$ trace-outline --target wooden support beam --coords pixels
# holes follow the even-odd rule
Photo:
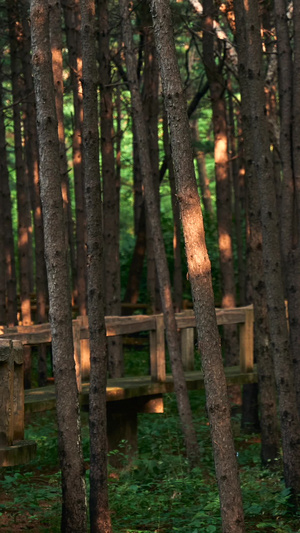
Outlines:
[[[183,328],[180,330],[181,350],[181,355],[182,359],[183,367],[185,371],[190,371],[194,370],[194,352],[195,348],[194,339],[194,327],[190,328]],[[188,317],[193,317],[194,315],[193,310],[185,310],[182,314]]]
[[[1,385],[0,394],[0,466],[12,466],[27,462],[34,458],[36,451],[36,443],[31,441],[24,441],[24,386],[23,363],[23,350],[22,343],[16,340],[0,339],[0,381]]]
[[[157,328],[150,331],[150,360],[151,376],[151,380],[155,382],[165,381],[166,377],[166,369],[165,346],[164,323],[163,315],[154,315],[153,317]]]

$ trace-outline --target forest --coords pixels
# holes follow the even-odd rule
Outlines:
[[[292,533],[300,532],[300,219],[300,3],[281,0],[51,0],[0,0],[0,417],[0,531],[123,533],[273,532]]]

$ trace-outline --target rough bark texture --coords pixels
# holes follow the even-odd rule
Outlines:
[[[28,189],[28,181],[25,169],[20,113],[20,102],[22,94],[20,84],[20,65],[18,62],[20,41],[21,37],[21,27],[19,23],[18,3],[14,0],[7,0],[6,4],[7,8],[9,25],[9,36],[11,59],[12,93],[13,99],[14,145],[17,194],[18,218],[18,234],[19,268],[20,290],[22,325],[31,325],[30,284],[30,270],[29,265],[31,253],[30,255],[29,219],[31,220]],[[24,348],[24,381],[26,389],[31,386],[31,351],[29,347]]]
[[[298,411],[300,415],[300,222],[299,218],[300,212],[300,136],[300,128],[299,124],[300,110],[300,24],[299,1],[295,0],[294,5],[293,17],[294,23],[294,54],[293,77],[293,114],[292,118],[293,160],[295,195],[296,215],[294,219],[294,240],[288,263],[292,266],[293,271],[288,284],[288,300],[289,318],[290,334],[297,398]]]
[[[94,21],[95,17],[95,5],[93,0],[81,0],[82,23],[83,77],[84,99],[83,145],[85,174],[85,197],[87,218],[88,292],[88,306],[91,356],[89,408],[90,450],[90,528],[92,532],[111,533],[111,526],[108,505],[107,464],[106,409],[106,383],[107,365],[106,334],[104,316],[104,282],[103,278],[104,262],[102,226],[102,210],[99,159],[99,139],[97,109],[97,78]]]
[[[69,249],[69,259],[71,271],[73,273],[75,268],[74,259],[75,252],[74,248],[73,227],[71,203],[69,182],[68,173],[68,164],[66,152],[65,139],[63,100],[64,89],[63,74],[63,59],[62,50],[63,44],[61,22],[62,8],[59,0],[49,0],[49,13],[50,35],[52,58],[52,64],[55,94],[56,111],[58,123],[59,151],[60,158],[59,161],[63,202],[64,212],[65,235],[66,245]]]
[[[6,279],[7,311],[6,324],[10,326],[17,324],[17,300],[16,277],[15,265],[14,244],[12,223],[11,200],[9,183],[8,160],[7,162],[6,141],[4,115],[3,106],[2,73],[0,70],[0,165],[1,187],[1,192],[3,200],[3,220],[5,231],[5,239],[3,245],[5,250],[6,264],[5,281]]]
[[[237,37],[240,72],[240,81],[242,97],[241,105],[244,143],[244,152],[246,167],[247,201],[247,209],[249,224],[248,253],[249,253],[248,267],[251,284],[251,292],[254,309],[254,343],[255,359],[257,363],[258,375],[260,415],[260,423],[262,446],[261,451],[262,463],[266,465],[273,464],[279,454],[280,443],[279,438],[279,431],[277,415],[277,405],[274,369],[270,347],[268,317],[262,248],[263,244],[260,214],[260,203],[258,185],[258,176],[254,165],[253,138],[249,102],[247,70],[243,66],[247,60],[248,54],[248,48],[244,33],[238,33]]]
[[[200,151],[200,139],[198,122],[197,118],[191,121],[191,129],[192,137],[194,152],[194,156],[196,160],[197,166],[200,189],[204,210],[208,213],[213,214],[211,196],[209,184],[209,180],[206,169],[204,152]]]
[[[262,75],[262,57],[258,3],[253,0],[250,4],[240,0],[236,0],[235,7],[237,30],[237,36],[241,31],[247,47],[247,62],[240,62],[240,71],[244,71],[248,83],[247,98],[247,104],[250,108],[249,124],[253,141],[252,147],[254,156],[253,166],[258,178],[258,189],[260,201],[263,243],[263,263],[265,278],[270,336],[270,344],[275,370],[276,383],[278,392],[283,451],[284,474],[285,482],[295,495],[300,491],[300,432],[299,417],[296,405],[296,395],[291,363],[289,340],[285,310],[280,251],[279,230],[274,182],[272,176],[272,167],[265,111],[264,81]]]
[[[78,310],[80,315],[86,315],[86,250],[85,246],[86,240],[84,201],[83,169],[82,158],[82,122],[83,118],[82,97],[82,57],[80,37],[80,15],[79,0],[62,0],[62,4],[64,11],[69,64],[71,75],[71,82],[73,95],[74,115],[74,127],[72,143],[73,155],[74,186],[76,210],[76,286]]]
[[[135,120],[137,135],[140,162],[148,214],[150,218],[152,236],[154,241],[155,258],[165,322],[167,338],[178,408],[188,457],[191,465],[196,464],[199,458],[199,450],[195,430],[193,424],[191,411],[181,358],[171,292],[171,286],[159,215],[158,205],[151,175],[152,171],[149,152],[147,131],[143,113],[142,99],[139,90],[137,76],[136,59],[133,44],[129,5],[128,0],[120,0],[120,6],[122,21],[123,38],[125,46],[127,73],[131,94],[132,112]]]
[[[180,312],[182,308],[183,294],[182,272],[181,249],[181,227],[179,203],[178,203],[176,195],[176,190],[173,163],[171,155],[171,151],[167,118],[166,113],[163,114],[164,140],[164,151],[167,159],[168,165],[169,179],[171,192],[171,196],[173,219],[173,225],[174,229],[173,234],[173,251],[174,261],[173,284],[173,289],[175,309],[176,312]]]
[[[245,235],[243,230],[242,215],[240,196],[239,169],[239,162],[236,139],[236,130],[234,116],[234,108],[231,87],[231,82],[229,79],[226,85],[229,85],[228,103],[229,141],[229,145],[231,181],[232,181],[234,192],[234,204],[235,226],[236,243],[238,259],[238,272],[239,294],[239,305],[243,306],[246,305],[245,292],[245,265],[244,248],[243,244]]]
[[[48,2],[44,0],[32,0],[31,7],[32,58],[37,111],[37,127],[39,143],[41,196],[44,220],[45,254],[49,289],[50,319],[52,339],[52,348],[56,395],[56,404],[58,428],[59,455],[62,473],[62,516],[61,531],[71,533],[85,533],[87,526],[86,520],[85,473],[81,447],[80,418],[73,349],[71,298],[69,282],[67,253],[65,242],[60,172],[57,163],[59,156],[59,147],[53,82],[48,20]]]
[[[101,146],[103,190],[103,225],[104,247],[105,293],[105,316],[120,316],[121,312],[119,243],[119,210],[113,139],[113,106],[110,62],[108,4],[107,0],[99,0],[98,6],[99,30],[99,64],[100,88]],[[122,377],[123,371],[122,336],[107,338],[108,360],[109,373],[111,377]]]
[[[199,345],[201,351],[206,393],[207,407],[210,422],[213,450],[220,497],[223,533],[244,532],[244,522],[241,495],[236,458],[231,430],[230,413],[218,331],[215,314],[211,275],[211,266],[206,247],[202,213],[197,187],[193,162],[193,156],[185,100],[176,56],[169,0],[151,0],[151,6],[162,80],[165,104],[169,122],[178,200],[180,205],[186,252],[188,262],[189,276],[191,282]]]
[[[209,82],[213,116],[214,141],[215,145],[214,150],[216,185],[218,229],[218,237],[220,257],[220,265],[222,284],[222,307],[235,307],[235,287],[232,240],[231,186],[229,176],[228,149],[226,112],[226,106],[224,94],[225,88],[225,83],[216,65],[214,57],[213,14],[213,0],[204,0],[203,4],[205,16],[204,21],[203,48],[203,57],[207,78]],[[237,334],[237,326],[225,326],[224,331],[225,361],[227,366],[238,364],[239,358]]]
[[[43,224],[40,191],[38,161],[38,152],[36,122],[36,114],[34,90],[32,77],[30,27],[28,21],[28,14],[29,4],[25,0],[21,2],[22,10],[22,24],[23,28],[22,43],[22,57],[26,91],[25,95],[26,99],[26,114],[27,130],[28,134],[25,139],[26,157],[29,181],[29,185],[31,193],[31,203],[33,212],[34,228],[35,256],[35,282],[37,311],[36,318],[36,323],[45,323],[48,319],[46,309],[48,298],[48,294],[46,268],[44,254],[44,241]],[[47,345],[38,346],[38,383],[40,387],[46,385],[47,379]]]

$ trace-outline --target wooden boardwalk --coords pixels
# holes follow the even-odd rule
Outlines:
[[[172,375],[166,373],[166,356],[164,320],[162,315],[138,315],[129,317],[106,317],[106,335],[112,336],[143,332],[149,332],[149,351],[150,375],[108,380],[106,393],[107,405],[108,441],[110,450],[115,450],[121,441],[127,440],[129,451],[134,452],[137,448],[137,431],[138,413],[163,413],[163,395],[174,392],[174,384]],[[23,346],[36,346],[46,343],[51,343],[51,332],[49,323],[35,326],[19,326],[12,328],[2,328],[0,344],[3,354],[0,358],[0,376],[3,382],[9,382],[9,386],[0,391],[3,397],[0,403],[0,427],[3,419],[2,441],[0,443],[0,464],[7,466],[30,460],[34,452],[34,443],[24,442],[24,414],[53,410],[56,406],[55,389],[54,385],[24,391],[23,376],[23,361],[22,354]],[[237,324],[239,328],[240,356],[240,366],[225,368],[226,383],[242,385],[257,382],[257,374],[253,359],[253,308],[249,307],[229,309],[215,309],[218,325]],[[89,336],[88,317],[78,317],[73,323],[74,356],[80,404],[83,409],[88,408],[89,396]],[[188,390],[198,390],[205,386],[202,372],[194,370],[195,341],[194,337],[195,317],[192,310],[176,314],[177,327],[180,333],[182,358]],[[15,448],[16,441],[23,441],[22,447]]]
[[[107,402],[113,402],[133,399],[139,397],[149,397],[174,392],[174,384],[172,374],[167,374],[165,382],[153,382],[150,376],[146,376],[128,377],[116,379],[108,379],[107,388]],[[55,409],[55,388],[53,384],[46,387],[25,390],[25,413],[41,412]],[[226,379],[228,384],[237,384],[242,385],[257,382],[257,373],[255,365],[252,372],[241,372],[239,367],[226,367],[225,370]],[[185,372],[187,386],[189,390],[198,390],[204,388],[204,382],[203,373],[199,371]],[[80,395],[80,406],[88,406],[89,388],[89,383],[83,383]]]

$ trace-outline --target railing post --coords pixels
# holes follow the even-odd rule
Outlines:
[[[11,446],[13,442],[14,432],[14,365],[14,361],[12,351],[12,343],[8,340],[0,340],[0,378],[1,388],[0,392],[1,396],[0,403],[0,446],[2,447]]]
[[[185,371],[194,371],[194,348],[195,350],[194,341],[194,328],[184,328],[180,330],[181,348],[181,355],[182,359],[183,367]],[[182,314],[186,316],[193,316],[194,313],[193,310],[185,310]]]
[[[151,378],[152,381],[161,382],[165,381],[166,377],[165,345],[164,324],[164,320],[163,315],[157,315],[153,318],[155,318],[156,326],[155,330],[150,331],[150,356]]]
[[[240,325],[240,368],[241,372],[249,372],[253,371],[254,359],[254,330],[253,326],[254,322],[254,316],[253,307],[249,305],[249,308],[245,309],[245,323]]]
[[[14,373],[13,396],[13,404],[14,408],[13,423],[14,427],[13,436],[13,441],[20,441],[24,439],[24,400],[25,402],[24,393],[24,376],[23,353],[23,347],[21,342],[17,340],[12,340],[12,355],[14,363]]]

